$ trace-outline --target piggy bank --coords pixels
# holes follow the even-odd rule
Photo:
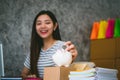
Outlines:
[[[58,49],[60,50],[57,50],[55,54],[54,53],[52,57],[53,59],[53,60],[57,66],[62,66],[69,67],[70,63],[71,65],[72,59],[72,54],[69,52],[63,49]]]

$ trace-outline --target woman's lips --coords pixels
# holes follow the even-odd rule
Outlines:
[[[39,32],[43,35],[44,35],[49,31],[47,30],[42,30]]]

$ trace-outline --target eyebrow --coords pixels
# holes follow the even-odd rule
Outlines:
[[[41,22],[41,20],[37,20],[36,22]],[[48,21],[52,21],[50,20],[45,20],[45,22]]]

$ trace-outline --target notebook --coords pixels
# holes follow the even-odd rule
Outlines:
[[[17,77],[9,76],[10,77],[6,76],[5,75],[4,69],[4,65],[3,52],[3,46],[1,42],[0,45],[0,80],[22,80],[22,78],[21,77]]]

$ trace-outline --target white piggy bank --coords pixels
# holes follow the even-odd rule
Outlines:
[[[56,64],[58,66],[62,66],[69,67],[70,63],[71,65],[72,59],[72,54],[69,52],[63,49],[59,49],[61,50],[57,50],[55,54],[52,56],[53,60]]]

